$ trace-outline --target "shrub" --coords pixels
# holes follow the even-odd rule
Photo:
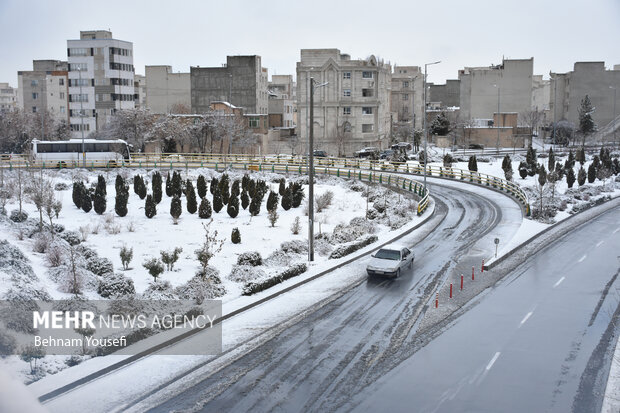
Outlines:
[[[279,181],[279,187],[278,192],[280,196],[284,196],[285,188],[286,190],[285,182],[285,178],[281,178]]]
[[[256,279],[265,277],[266,273],[262,269],[247,265],[233,265],[230,273],[227,278],[233,281],[246,283]]]
[[[579,186],[583,186],[585,184],[586,178],[586,174],[585,169],[581,166],[578,173],[577,181]]]
[[[210,189],[209,189],[212,195],[214,195],[216,190],[219,186],[219,182],[217,178],[213,178],[211,181],[210,185]]]
[[[248,283],[243,287],[242,294],[248,296],[265,290],[269,288],[285,281],[291,278],[299,275],[307,271],[307,266],[304,262],[300,264],[296,264],[288,268],[279,274],[262,281],[256,282],[252,282]]]
[[[469,171],[476,172],[478,171],[477,162],[476,156],[474,155],[470,157],[468,163],[468,167]]]
[[[199,197],[204,199],[207,193],[207,185],[205,177],[203,175],[199,175],[197,181],[197,192]]]
[[[83,193],[87,191],[86,190],[84,183],[80,181],[81,182],[74,182],[73,184],[72,197],[73,202],[77,208],[82,208],[82,201]]]
[[[292,240],[290,241],[286,241],[281,243],[280,250],[287,254],[292,254],[290,253],[299,254],[304,254],[308,252],[308,246],[307,241],[297,240]]]
[[[122,217],[126,216],[128,211],[127,207],[128,197],[128,193],[123,190],[124,191],[118,192],[115,198],[115,211],[118,216]]]
[[[57,243],[53,243],[47,249],[46,253],[46,257],[48,264],[52,267],[59,267],[63,263],[64,259],[64,250],[62,246]]]
[[[236,218],[239,212],[239,201],[237,197],[235,196],[231,196],[228,203],[227,210],[228,215],[232,218]]]
[[[133,257],[133,248],[129,248],[126,246],[122,246],[120,252],[120,256],[121,260],[124,270],[128,270],[129,268],[129,264],[131,261]]]
[[[303,200],[305,197],[305,195],[302,184],[298,182],[294,182],[289,184],[292,194],[292,207],[294,208],[298,208],[301,204]]]
[[[145,214],[148,219],[153,218],[156,214],[157,212],[156,207],[156,203],[153,198],[154,197],[150,194],[146,196],[145,207]]]
[[[9,219],[14,222],[18,223],[26,221],[28,217],[28,215],[25,211],[13,210],[12,210],[10,214]]]
[[[275,208],[269,211],[268,212],[268,219],[271,225],[271,227],[275,227],[275,223],[276,223],[279,217],[279,216],[276,209]]]
[[[315,204],[317,213],[318,212],[322,212],[323,210],[328,208],[331,204],[334,196],[333,192],[328,190],[329,191],[327,191],[316,198],[316,202]]]
[[[219,213],[223,207],[223,205],[224,205],[219,187],[217,187],[212,191],[214,191],[213,196],[213,211],[217,213]]]
[[[87,192],[83,193],[82,202],[82,203],[81,207],[84,212],[89,213],[92,208],[92,200],[90,195],[87,190]]]
[[[174,223],[176,224],[178,219],[181,215],[182,211],[181,199],[175,194],[172,199],[170,209],[170,213],[173,218]]]
[[[594,162],[592,162],[589,166],[587,172],[587,179],[589,183],[594,183],[594,182],[596,179],[596,167]]]
[[[299,234],[299,233],[301,229],[300,218],[298,217],[296,217],[292,225],[291,226],[291,232],[296,235]]]
[[[69,187],[66,183],[62,182],[58,182],[60,183],[56,183],[54,187],[54,190],[59,191],[63,191],[69,189]]]
[[[135,287],[132,279],[124,276],[123,274],[116,273],[112,273],[100,278],[97,287],[97,293],[104,298],[119,298],[129,296],[133,296],[135,293]]]
[[[143,267],[147,269],[150,275],[154,278],[154,282],[156,283],[157,282],[157,278],[164,272],[164,266],[162,262],[158,259],[154,258],[152,258],[142,263]]]
[[[98,183],[98,185],[93,196],[94,211],[99,215],[102,215],[105,211],[107,207],[107,202],[106,197],[105,186],[102,190]]]
[[[172,183],[170,175],[170,173],[168,172],[166,177],[165,186],[165,191],[167,196],[170,197],[172,196]]]
[[[212,214],[212,210],[211,205],[209,201],[205,196],[201,201],[198,212],[199,217],[202,219],[206,219],[210,218]]]
[[[292,206],[292,195],[291,188],[287,187],[284,192],[281,203],[282,207],[285,211],[288,211]]]
[[[193,185],[191,181],[188,179],[186,183],[186,189],[185,191],[187,203],[186,207],[188,212],[193,215],[197,210],[197,202],[195,190]]]
[[[360,240],[351,242],[347,244],[342,245],[335,248],[329,256],[328,259],[336,259],[341,258],[354,252],[378,240],[378,237],[375,235],[370,235]]]
[[[218,185],[219,192],[221,196],[222,202],[224,205],[228,204],[229,199],[230,197],[229,178],[227,174],[223,174],[220,179]]]
[[[266,207],[268,211],[271,211],[276,209],[278,204],[279,198],[277,193],[273,191],[270,191],[268,196],[267,201]]]
[[[106,274],[113,273],[113,263],[108,259],[104,257],[93,257],[87,260],[86,269],[99,276],[102,276]]]
[[[193,300],[199,303],[206,299],[214,299],[222,296],[227,292],[221,282],[218,270],[212,267],[206,267],[206,269],[200,271],[186,283],[176,288],[176,292],[181,299]]]
[[[250,199],[246,190],[244,189],[241,194],[241,205],[244,210],[248,207],[250,203]]]
[[[51,239],[49,233],[45,232],[39,232],[34,238],[33,251],[39,253],[45,253],[47,250],[49,243],[50,245]]]
[[[183,184],[181,176],[179,172],[178,171],[174,171],[172,176],[171,183],[171,187],[172,195],[180,198],[183,192],[183,187],[182,189]]]
[[[161,260],[166,266],[168,271],[173,271],[174,264],[178,261],[180,254],[183,250],[180,246],[171,251],[160,251]]]
[[[263,264],[262,258],[259,252],[253,251],[249,252],[245,252],[239,255],[237,262],[238,265],[245,265],[258,266]]]
[[[251,200],[249,207],[249,209],[251,216],[256,216],[260,213],[260,209],[262,201],[262,198],[257,195],[259,194],[255,194],[255,195]]]
[[[59,237],[69,243],[69,245],[74,246],[79,245],[81,242],[81,235],[76,231],[65,231],[61,233],[60,232]]]
[[[568,187],[568,188],[572,188],[574,184],[576,179],[575,174],[573,168],[569,168],[567,171],[566,176],[566,180]]]
[[[233,244],[240,244],[241,242],[241,237],[239,229],[235,227],[236,228],[233,228],[231,235],[231,240]]]
[[[231,197],[238,197],[240,194],[240,182],[239,180],[235,180],[232,185],[231,187],[231,191],[230,193]]]
[[[1,329],[0,334],[0,357],[3,358],[14,354],[18,347],[16,339],[5,331]]]
[[[153,198],[155,204],[159,204],[161,202],[162,196],[162,179],[161,175],[157,170],[152,176],[151,182]]]

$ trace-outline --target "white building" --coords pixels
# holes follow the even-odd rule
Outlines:
[[[146,105],[154,114],[166,114],[183,112],[182,108],[186,108],[188,114],[191,108],[191,84],[190,73],[174,73],[171,66],[163,65],[152,65],[145,67],[146,85]]]
[[[134,69],[133,62],[133,43],[116,39],[112,39],[112,32],[98,30],[94,31],[81,31],[79,40],[67,40],[69,71],[69,91],[70,123],[73,137],[81,137],[82,130],[87,134],[101,128],[117,110],[134,109],[135,105]]]
[[[7,83],[0,83],[0,112],[6,112],[14,110],[17,105],[17,93],[18,89],[13,88]]]

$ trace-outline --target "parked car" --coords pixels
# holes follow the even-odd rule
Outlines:
[[[314,157],[326,157],[328,156],[326,152],[327,151],[321,150],[315,150],[313,153]]]
[[[484,146],[480,144],[470,144],[469,147],[469,149],[477,149],[481,150],[484,149]]]
[[[394,151],[394,150],[389,149],[381,152],[379,156],[380,159],[391,159],[395,152]]]
[[[375,147],[367,147],[355,152],[355,153],[357,157],[364,158],[370,158],[377,159],[379,154],[379,150]]]
[[[370,262],[367,266],[367,272],[369,276],[377,275],[384,276],[399,277],[402,270],[406,267],[411,268],[416,255],[405,246],[395,244],[391,244],[381,248],[374,254],[373,254]]]
[[[399,142],[391,146],[391,149],[398,152],[405,154],[409,151],[413,149],[411,143],[405,142]]]

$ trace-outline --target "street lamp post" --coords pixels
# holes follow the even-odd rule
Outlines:
[[[79,78],[80,90],[80,115],[81,123],[80,127],[81,131],[82,147],[83,163],[83,167],[86,168],[85,146],[84,131],[84,114],[83,105],[82,82],[82,77],[81,73],[82,69],[81,62],[78,67]]]
[[[314,237],[313,233],[314,217],[314,162],[313,158],[314,132],[314,90],[325,86],[329,83],[327,82],[315,86],[315,82],[313,77],[310,77],[309,109],[309,146],[308,165],[309,188],[308,213],[309,220],[308,239],[308,261],[314,261]]]
[[[426,128],[427,118],[426,96],[427,92],[426,87],[427,70],[427,66],[441,63],[441,61],[435,61],[437,62],[427,63],[424,66],[423,88],[424,90],[424,112],[423,123],[424,145],[424,194],[428,193],[427,192],[426,184],[428,156],[427,151],[427,126]]]
[[[614,90],[613,115],[613,126],[612,124],[613,132],[613,142],[617,144],[616,145],[620,147],[620,145],[616,140],[616,134],[617,124],[616,113],[617,115],[616,108],[616,96],[617,88],[612,86],[609,88]]]
[[[500,132],[500,89],[499,85],[495,84],[492,86],[496,87],[498,92],[497,97],[497,133],[496,150],[496,154],[499,155]]]
[[[417,76],[413,76],[415,77],[410,77],[411,81],[412,95],[412,149],[415,150],[415,80],[419,77]]]

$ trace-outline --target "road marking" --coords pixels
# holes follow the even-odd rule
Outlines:
[[[587,254],[583,255],[578,261],[580,263],[586,259],[587,255]]]
[[[496,352],[494,356],[486,367],[486,369],[487,371],[491,369],[493,365],[496,361],[500,355],[501,354],[500,352]]]
[[[604,243],[604,241],[600,241],[600,242],[596,244],[596,247],[598,247]]]
[[[613,232],[613,234],[618,233],[616,232],[620,231],[620,227],[616,228]]]
[[[557,281],[554,285],[553,288],[557,287],[560,284],[565,280],[565,277],[563,277]]]
[[[519,327],[525,323],[533,313],[534,312],[529,312],[523,319],[520,323]]]

